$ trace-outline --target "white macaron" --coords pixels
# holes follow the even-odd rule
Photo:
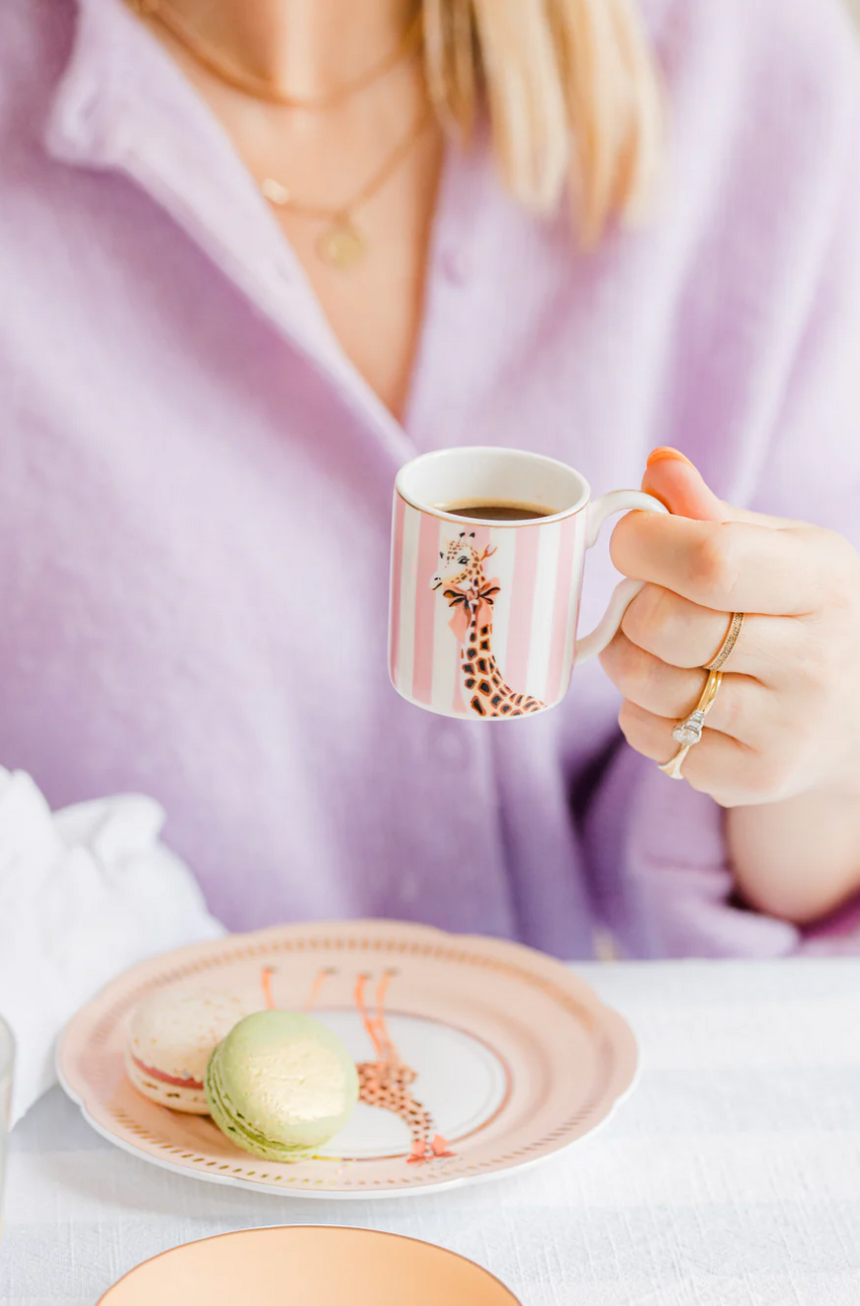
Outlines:
[[[220,991],[170,987],[157,990],[139,1004],[131,1019],[125,1053],[126,1073],[136,1089],[150,1100],[174,1110],[201,1115],[210,1112],[203,1089],[207,1064],[213,1049],[252,1008],[234,995]]]

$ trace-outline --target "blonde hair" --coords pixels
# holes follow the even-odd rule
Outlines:
[[[656,64],[633,0],[423,0],[426,67],[430,92],[442,123],[466,140],[471,135],[480,102],[486,103],[491,121],[494,152],[505,184],[518,200],[535,212],[551,213],[569,188],[582,240],[592,244],[613,216],[637,216],[647,199],[661,153],[663,130],[662,93]]]

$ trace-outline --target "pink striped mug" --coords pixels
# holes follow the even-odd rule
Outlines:
[[[591,501],[589,485],[581,474],[555,459],[517,450],[479,447],[443,450],[423,455],[403,466],[395,480],[389,642],[391,683],[410,702],[439,714],[475,720],[499,720],[533,714],[559,704],[568,688],[575,662],[583,662],[604,650],[618,629],[628,604],[643,586],[641,581],[622,580],[614,591],[604,617],[593,632],[578,639],[576,629],[586,550],[594,546],[603,522],[614,513],[631,509],[667,512],[660,500],[636,490],[618,490]],[[490,521],[449,511],[453,506],[527,504],[544,514],[523,520]]]

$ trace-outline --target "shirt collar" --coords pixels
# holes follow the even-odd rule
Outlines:
[[[125,173],[158,202],[309,361],[347,394],[351,409],[361,411],[398,462],[413,454],[411,442],[343,354],[301,266],[223,129],[168,54],[121,0],[77,0],[77,20],[70,57],[55,92],[45,128],[44,143],[49,155],[70,165]]]
[[[73,0],[76,18],[70,57],[57,87],[46,125],[45,143],[52,156],[82,165],[109,167],[123,162],[129,143],[129,129],[134,109],[145,108],[151,131],[163,123],[166,93],[175,91],[167,74],[169,60],[121,0]],[[177,69],[176,80],[182,80]]]

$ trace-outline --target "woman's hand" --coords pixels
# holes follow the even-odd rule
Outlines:
[[[735,610],[748,614],[736,646],[723,668],[724,678],[700,743],[691,749],[682,767],[685,780],[726,807],[772,803],[815,790],[842,792],[860,803],[860,558],[841,535],[809,525],[735,510],[716,498],[693,466],[673,451],[658,450],[649,462],[642,487],[659,498],[678,516],[633,512],[620,521],[612,534],[613,563],[625,574],[648,582],[628,609],[618,634],[602,656],[603,666],[624,697],[619,725],[631,746],[661,764],[677,751],[672,728],[695,707],[707,677],[701,667],[716,655]]]
[[[642,487],[662,500],[677,516],[633,512],[617,523],[611,545],[613,561],[626,575],[647,581],[600,660],[624,697],[619,723],[630,745],[657,763],[668,761],[678,749],[671,730],[696,706],[707,676],[701,668],[717,654],[735,610],[747,614],[701,739],[684,758],[683,778],[726,808],[727,851],[737,887],[751,906],[804,927],[831,913],[860,891],[860,558],[842,536],[810,525],[735,510],[716,498],[693,466],[673,451],[660,450],[650,459]]]

